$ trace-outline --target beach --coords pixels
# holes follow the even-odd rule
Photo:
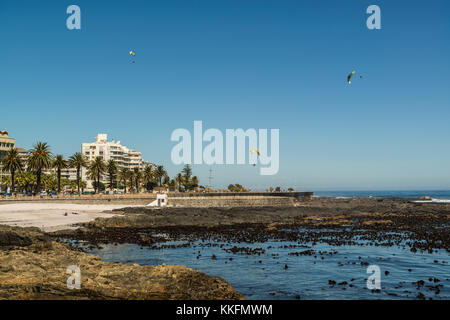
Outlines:
[[[108,218],[117,215],[107,212],[116,209],[123,208],[124,205],[104,205],[61,203],[50,203],[20,202],[16,203],[0,204],[0,224],[22,227],[38,227],[43,231],[50,232],[60,230],[76,228],[75,224],[87,222],[100,218]]]

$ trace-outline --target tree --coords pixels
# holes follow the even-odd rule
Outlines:
[[[88,166],[88,162],[86,158],[79,152],[77,152],[69,158],[70,165],[71,167],[75,167],[77,170],[77,178],[78,194],[80,194],[81,182],[81,169]]]
[[[41,181],[42,171],[50,167],[52,154],[51,154],[49,145],[44,142],[37,142],[34,146],[30,151],[31,155],[28,161],[28,167],[35,172],[37,179],[36,188],[35,193],[39,192],[41,188]]]
[[[57,189],[58,195],[61,191],[61,173],[62,169],[64,169],[68,167],[68,163],[67,162],[63,157],[62,155],[56,155],[52,162],[52,166],[57,170],[57,180],[58,184]]]
[[[183,167],[182,171],[182,175],[183,173],[184,177],[186,177],[190,178],[190,177],[192,174],[192,170],[190,165],[188,164],[187,164]]]
[[[162,186],[162,180],[163,178],[167,173],[163,166],[162,165],[158,165],[155,172],[155,176],[159,182],[159,186]]]
[[[7,189],[7,186],[11,184],[11,177],[9,176],[3,176],[0,182],[1,187],[2,186],[5,186]]]
[[[182,184],[183,186],[184,184],[184,179],[181,173],[178,173],[175,179],[176,183],[177,181],[178,188],[180,188]]]
[[[182,173],[186,180],[189,181],[192,174],[192,170],[189,164],[186,164],[182,170]]]
[[[95,190],[104,191],[106,188],[104,183],[100,182],[98,183],[96,180],[95,182],[94,180],[93,185],[95,189]]]
[[[165,186],[169,186],[168,185],[170,181],[170,178],[166,173],[163,178],[162,184]]]
[[[154,177],[154,171],[151,165],[147,165],[144,169],[143,173],[143,177],[146,189],[147,189],[148,192],[151,189],[153,189],[153,186],[150,185],[152,184]]]
[[[31,192],[37,181],[36,175],[29,171],[23,171],[17,174],[17,183],[19,188],[23,191],[28,192],[26,193]]]
[[[79,183],[79,184],[81,188],[82,192],[84,192],[84,191],[87,187],[87,182],[83,180]]]
[[[44,187],[44,190],[48,192],[51,190],[56,190],[58,185],[57,178],[55,174],[47,174],[49,175],[44,174],[43,176],[42,174],[42,183]]]
[[[133,187],[134,175],[134,171],[129,171],[128,175],[129,181],[129,189],[131,193],[132,191],[130,190],[134,189]]]
[[[128,177],[129,179],[130,172],[128,168],[121,168],[120,172],[119,173],[119,178],[121,182],[122,180],[124,187],[124,192],[126,195],[126,189],[127,183]]]
[[[10,172],[11,176],[11,193],[14,193],[15,189],[15,173],[17,172],[21,172],[22,170],[22,162],[20,158],[19,157],[18,152],[16,148],[11,148],[7,153],[5,157],[2,162],[3,168],[5,171]]]
[[[101,179],[101,176],[104,174],[106,167],[105,163],[102,158],[103,157],[97,156],[94,161],[93,160],[89,166],[88,173],[89,177],[98,183],[94,186],[95,193],[99,192],[100,191],[98,187]]]
[[[116,164],[114,160],[109,160],[106,165],[106,170],[108,174],[109,178],[109,187],[112,192],[115,178],[118,171]]]
[[[133,171],[133,176],[135,180],[136,186],[136,192],[139,193],[139,187],[140,181],[142,177],[142,172],[138,169],[140,168],[134,168]]]
[[[170,191],[174,191],[177,183],[176,183],[175,179],[171,179],[168,184],[169,190]]]
[[[61,180],[61,184],[63,191],[66,187],[70,187],[69,188],[74,190],[76,187],[76,181],[69,180],[68,178],[62,178]]]
[[[78,186],[78,181],[74,180],[70,180],[69,185],[70,188],[73,193],[77,188]]]
[[[191,188],[197,188],[199,184],[199,180],[198,180],[197,176],[193,176],[191,180]]]
[[[186,190],[187,189],[192,189],[192,186],[193,184],[191,180],[192,170],[190,166],[191,165],[186,164],[183,168],[181,172],[183,179],[183,184]]]
[[[239,184],[232,185],[234,184],[231,184],[228,186],[228,190],[232,192],[247,192],[250,191],[241,185]]]

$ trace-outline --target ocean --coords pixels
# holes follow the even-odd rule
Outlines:
[[[438,200],[446,200],[450,203],[450,190],[408,190],[404,191],[392,190],[381,190],[376,191],[314,191],[314,196],[331,197],[335,197],[350,198],[354,197],[363,198],[371,197],[382,198],[414,198],[416,199],[425,196]]]
[[[285,300],[296,299],[314,300],[319,299],[417,299],[422,292],[425,299],[450,299],[450,256],[444,249],[433,253],[415,253],[395,247],[371,246],[345,246],[335,247],[321,243],[309,246],[318,254],[297,256],[290,254],[295,243],[286,242],[242,243],[238,244],[202,242],[198,241],[187,247],[170,248],[166,245],[176,245],[180,242],[168,242],[159,250],[144,248],[134,244],[103,245],[103,249],[85,250],[89,253],[97,255],[104,261],[146,265],[159,265],[164,263],[170,265],[181,265],[223,278],[248,299],[281,299]],[[367,279],[372,273],[367,270],[372,265],[379,266],[381,287],[380,291],[372,291],[367,286]],[[262,249],[264,253],[251,255],[239,253],[232,253],[222,250],[233,246]],[[419,290],[416,284],[424,280],[424,284]],[[221,244],[226,245],[220,249]]]

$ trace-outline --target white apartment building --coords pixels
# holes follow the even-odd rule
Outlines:
[[[106,162],[110,160],[114,160],[119,170],[124,167],[132,170],[136,168],[143,170],[148,163],[143,160],[140,152],[133,151],[133,150],[121,145],[120,141],[107,141],[107,134],[98,134],[96,137],[96,141],[91,143],[82,143],[81,151],[88,161],[93,161],[97,157],[101,157]],[[82,178],[87,181],[88,188],[92,188],[92,180],[87,177],[86,170],[83,170],[83,174]],[[108,183],[108,178],[106,175],[102,177],[102,183]]]
[[[6,131],[1,131],[0,129],[0,181],[4,177],[9,176],[9,172],[3,171],[1,162],[3,159],[7,154],[7,153],[10,149],[15,147],[15,139],[8,136],[8,132]]]
[[[66,178],[67,179],[76,181],[77,179],[77,169],[75,168],[65,168],[61,170],[61,177],[62,179]],[[20,159],[21,159],[23,167],[23,170],[27,170],[27,163],[30,156],[30,152],[24,149],[25,148],[17,147],[18,154]],[[53,168],[48,168],[43,170],[42,174],[57,174],[57,169]],[[86,170],[85,168],[81,168],[81,173]]]

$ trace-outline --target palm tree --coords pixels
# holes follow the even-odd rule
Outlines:
[[[71,167],[75,167],[77,170],[77,179],[78,193],[80,196],[81,180],[81,169],[88,166],[88,162],[86,158],[79,152],[77,152],[69,158],[70,165]]]
[[[83,190],[87,188],[87,182],[83,180],[80,182],[80,186],[83,193],[85,191]]]
[[[162,186],[162,180],[163,178],[167,173],[163,166],[161,165],[156,167],[155,176],[159,182],[159,186]]]
[[[17,172],[21,172],[22,170],[22,162],[20,158],[19,157],[18,152],[16,148],[11,148],[7,153],[5,157],[2,162],[3,168],[5,171],[10,172],[11,176],[11,193],[14,193],[15,189],[15,173]]]
[[[116,165],[115,161],[111,159],[111,160],[108,161],[106,165],[106,170],[108,174],[109,178],[109,187],[112,192],[113,186],[113,184],[118,170]]]
[[[27,171],[23,171],[19,173],[17,177],[17,181],[19,188],[26,191],[27,193],[32,191],[34,185],[36,185],[36,179],[37,181],[36,175],[31,172]]]
[[[130,169],[128,174],[129,184],[130,188],[129,189],[131,193],[131,189],[133,189],[134,173],[134,171],[130,171]]]
[[[178,173],[175,179],[176,183],[177,181],[178,188],[182,187],[180,186],[183,185],[184,178],[181,173]]]
[[[128,168],[122,167],[119,173],[119,177],[120,181],[122,181],[124,185],[124,192],[126,195],[126,186],[128,178],[129,178],[130,172]]]
[[[53,160],[52,165],[57,171],[57,179],[58,185],[57,190],[58,194],[60,193],[61,189],[61,170],[66,168],[68,167],[68,163],[67,162],[63,157],[62,155],[56,155]]]
[[[9,176],[2,176],[1,180],[0,181],[0,186],[5,186],[6,189],[11,183],[11,177]]]
[[[170,177],[166,174],[168,173],[166,173],[163,178],[163,184],[164,186],[168,186],[169,182],[170,182]]]
[[[52,155],[50,151],[50,148],[48,144],[44,142],[37,142],[34,146],[30,151],[31,154],[28,160],[28,165],[29,169],[35,172],[37,177],[36,189],[35,192],[40,192],[41,186],[41,181],[42,171],[50,167],[51,165],[51,159]]]
[[[133,176],[135,180],[136,186],[136,192],[139,193],[139,186],[140,180],[142,177],[142,171],[139,170],[139,168],[134,168],[133,171]]]
[[[102,157],[98,156],[99,157],[96,157],[94,161],[93,160],[89,166],[88,175],[96,182],[95,189],[95,193],[99,192],[100,190],[100,182],[102,174],[105,172],[106,167],[105,162],[104,162]]]
[[[154,177],[154,173],[153,169],[151,165],[147,165],[144,169],[143,173],[143,177],[146,185],[147,190],[149,189],[149,185],[153,179]]]

